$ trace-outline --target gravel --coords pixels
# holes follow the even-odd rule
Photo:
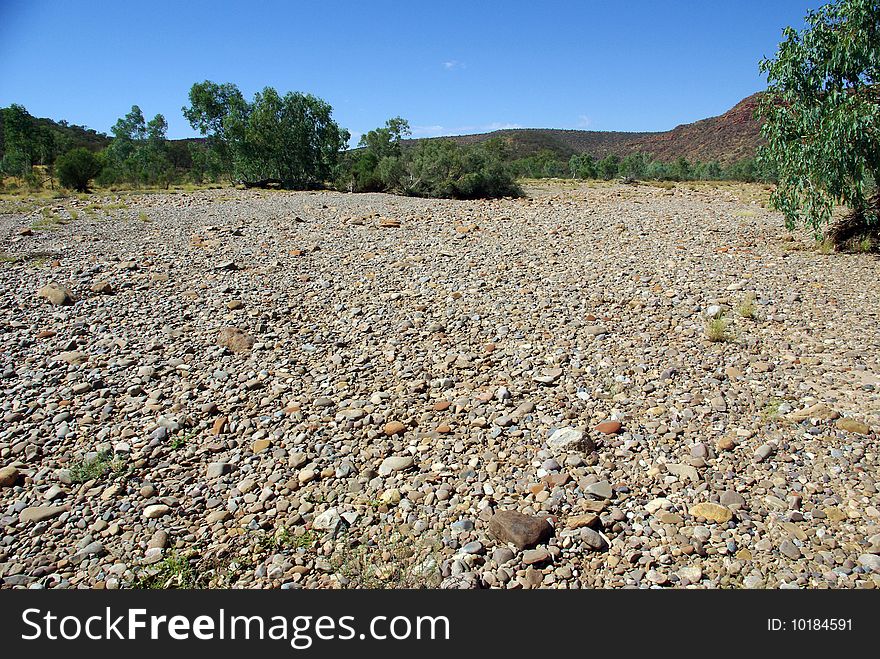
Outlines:
[[[319,192],[297,193],[229,189],[53,200],[52,208],[64,223],[26,233],[40,211],[0,214],[0,250],[16,258],[1,264],[0,586],[125,588],[151,577],[169,585],[258,588],[427,587],[460,588],[874,588],[880,585],[880,502],[878,496],[880,405],[880,262],[868,255],[823,255],[810,248],[810,237],[783,232],[781,218],[758,203],[767,191],[746,185],[695,189],[613,185],[533,188],[529,199],[467,202]],[[704,334],[708,316],[727,319],[728,341],[710,342]],[[755,296],[754,318],[735,312],[746,296]]]

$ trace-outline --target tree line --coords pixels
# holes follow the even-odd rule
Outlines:
[[[248,101],[235,84],[206,81],[194,84],[182,113],[202,139],[168,141],[166,118],[160,113],[148,120],[137,104],[114,124],[108,137],[85,128],[33,118],[20,104],[0,109],[0,174],[17,177],[33,188],[56,179],[65,187],[85,192],[93,180],[102,186],[164,187],[184,181],[196,183],[227,181],[278,185],[290,189],[309,189],[327,186],[350,192],[385,192],[424,197],[479,198],[521,195],[517,178],[569,177],[583,179],[621,177],[666,180],[718,179],[769,180],[752,159],[722,169],[718,163],[690,163],[682,158],[668,164],[657,161],[646,154],[610,155],[598,161],[588,154],[576,154],[566,163],[550,150],[514,160],[508,144],[499,137],[465,147],[447,139],[411,141],[408,121],[397,116],[361,137],[355,149],[349,149],[350,133],[335,122],[330,104],[312,95],[293,91],[283,95],[268,86]]]
[[[667,162],[655,158],[650,154],[642,152],[631,153],[622,158],[616,154],[609,154],[600,159],[585,153],[572,155],[568,161],[561,159],[552,150],[542,150],[536,154],[514,160],[510,164],[517,176],[528,178],[569,178],[587,180],[608,180],[619,178],[638,180],[672,181],[723,180],[746,182],[775,182],[776,175],[773,168],[755,158],[745,158],[723,166],[718,160],[706,162],[696,161],[692,162],[683,157]]]

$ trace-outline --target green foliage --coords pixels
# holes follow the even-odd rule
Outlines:
[[[405,169],[401,144],[403,137],[410,134],[410,128],[407,121],[399,117],[395,117],[386,121],[386,126],[369,131],[359,139],[359,149],[348,154],[337,169],[336,184],[338,188],[354,192],[389,191],[400,191],[405,175]]]
[[[669,169],[666,164],[658,160],[653,160],[648,166],[646,172],[646,178],[652,180],[664,181],[670,179]]]
[[[693,173],[691,165],[687,159],[680,156],[669,166],[668,173],[670,179],[677,181],[685,181],[692,180],[693,176]]]
[[[598,172],[595,158],[589,154],[584,153],[582,154],[576,154],[572,155],[569,161],[569,170],[572,178],[581,179],[596,179],[598,176]]]
[[[543,149],[537,153],[511,161],[510,166],[513,173],[518,177],[537,178],[560,178],[568,176],[570,171],[570,164],[559,158],[556,153],[548,149]]]
[[[70,474],[72,482],[77,483],[83,483],[100,478],[111,472],[118,474],[124,471],[125,467],[124,463],[114,458],[111,452],[106,451],[98,454],[89,460],[83,459],[73,464],[70,469]]]
[[[147,185],[160,185],[167,187],[173,176],[174,171],[169,155],[168,143],[166,139],[167,123],[163,115],[158,114],[147,123],[140,108],[135,104],[126,116],[118,120],[111,130],[114,136],[112,141],[104,152],[104,167],[100,177],[101,183],[115,183],[124,182],[134,186]]]
[[[597,167],[597,173],[599,178],[606,180],[610,180],[618,175],[618,173],[620,162],[620,157],[615,154],[610,154],[598,162]]]
[[[354,192],[383,191],[425,197],[469,199],[522,195],[511,167],[507,164],[508,156],[505,143],[500,139],[494,139],[469,147],[460,147],[450,140],[424,140],[413,148],[403,149],[402,137],[409,133],[409,124],[397,116],[387,121],[384,127],[370,131],[361,138],[359,149],[346,155],[337,170],[336,185],[338,189]]]
[[[649,162],[649,156],[642,152],[637,152],[626,155],[620,163],[618,170],[618,176],[636,179],[644,179],[647,173]]]
[[[206,579],[198,573],[193,561],[194,557],[182,556],[172,552],[156,565],[149,567],[138,576],[130,586],[134,589],[191,589],[202,588],[207,585]]]
[[[184,115],[193,127],[208,137],[208,148],[214,151],[213,160],[221,171],[229,171],[234,177],[249,181],[279,179],[286,188],[305,189],[315,187],[330,179],[339,157],[349,139],[349,133],[333,122],[331,105],[314,96],[293,91],[281,96],[270,86],[255,95],[253,102],[248,103],[234,84],[221,85],[207,81],[193,85],[190,91],[190,106],[183,109]]]
[[[79,192],[87,192],[90,181],[101,172],[101,164],[96,156],[83,146],[70,151],[57,159],[55,168],[61,185]]]
[[[26,177],[31,171],[32,166],[37,165],[49,166],[53,164],[57,150],[55,135],[28,113],[22,105],[14,104],[0,110],[0,168],[4,174],[15,176]]]
[[[504,163],[505,145],[501,140],[491,140],[466,148],[460,147],[450,140],[428,140],[420,143],[406,158],[403,185],[404,192],[413,196],[468,199],[519,196],[521,192],[512,173]]]
[[[757,317],[756,297],[754,293],[750,292],[745,296],[736,309],[737,313],[742,317],[748,319],[753,319]]]
[[[771,196],[772,205],[783,213],[789,228],[804,224],[817,235],[831,219],[834,205],[838,203],[848,206],[869,225],[878,223],[877,208],[869,202],[869,186],[876,182],[880,165],[880,47],[880,2],[876,0],[836,0],[806,15],[807,28],[801,32],[786,27],[775,57],[761,61],[760,70],[767,75],[768,89],[758,109],[758,116],[765,120],[762,130],[768,144],[760,151],[760,159],[777,166],[778,186]]]
[[[722,315],[708,320],[705,327],[705,337],[711,342],[723,342],[728,341],[732,338],[728,332],[728,322]]]

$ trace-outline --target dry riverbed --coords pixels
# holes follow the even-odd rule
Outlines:
[[[805,236],[787,236],[780,218],[757,203],[766,191],[746,186],[701,189],[612,186],[532,189],[529,199],[479,202],[410,199],[390,196],[224,190],[57,201],[43,211],[23,207],[0,216],[0,585],[7,587],[342,587],[546,588],[623,587],[873,588],[880,585],[880,262],[872,255],[821,255]]]

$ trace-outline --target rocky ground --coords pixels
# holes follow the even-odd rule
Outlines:
[[[756,202],[767,192],[746,186],[694,189],[612,185],[603,187],[531,189],[530,199],[477,202],[422,200],[388,196],[224,190],[55,200],[46,208],[6,205],[0,220],[0,389],[0,583],[5,587],[497,587],[875,588],[880,585],[880,448],[880,263],[875,256],[822,254],[803,236],[788,237],[778,216]]]

